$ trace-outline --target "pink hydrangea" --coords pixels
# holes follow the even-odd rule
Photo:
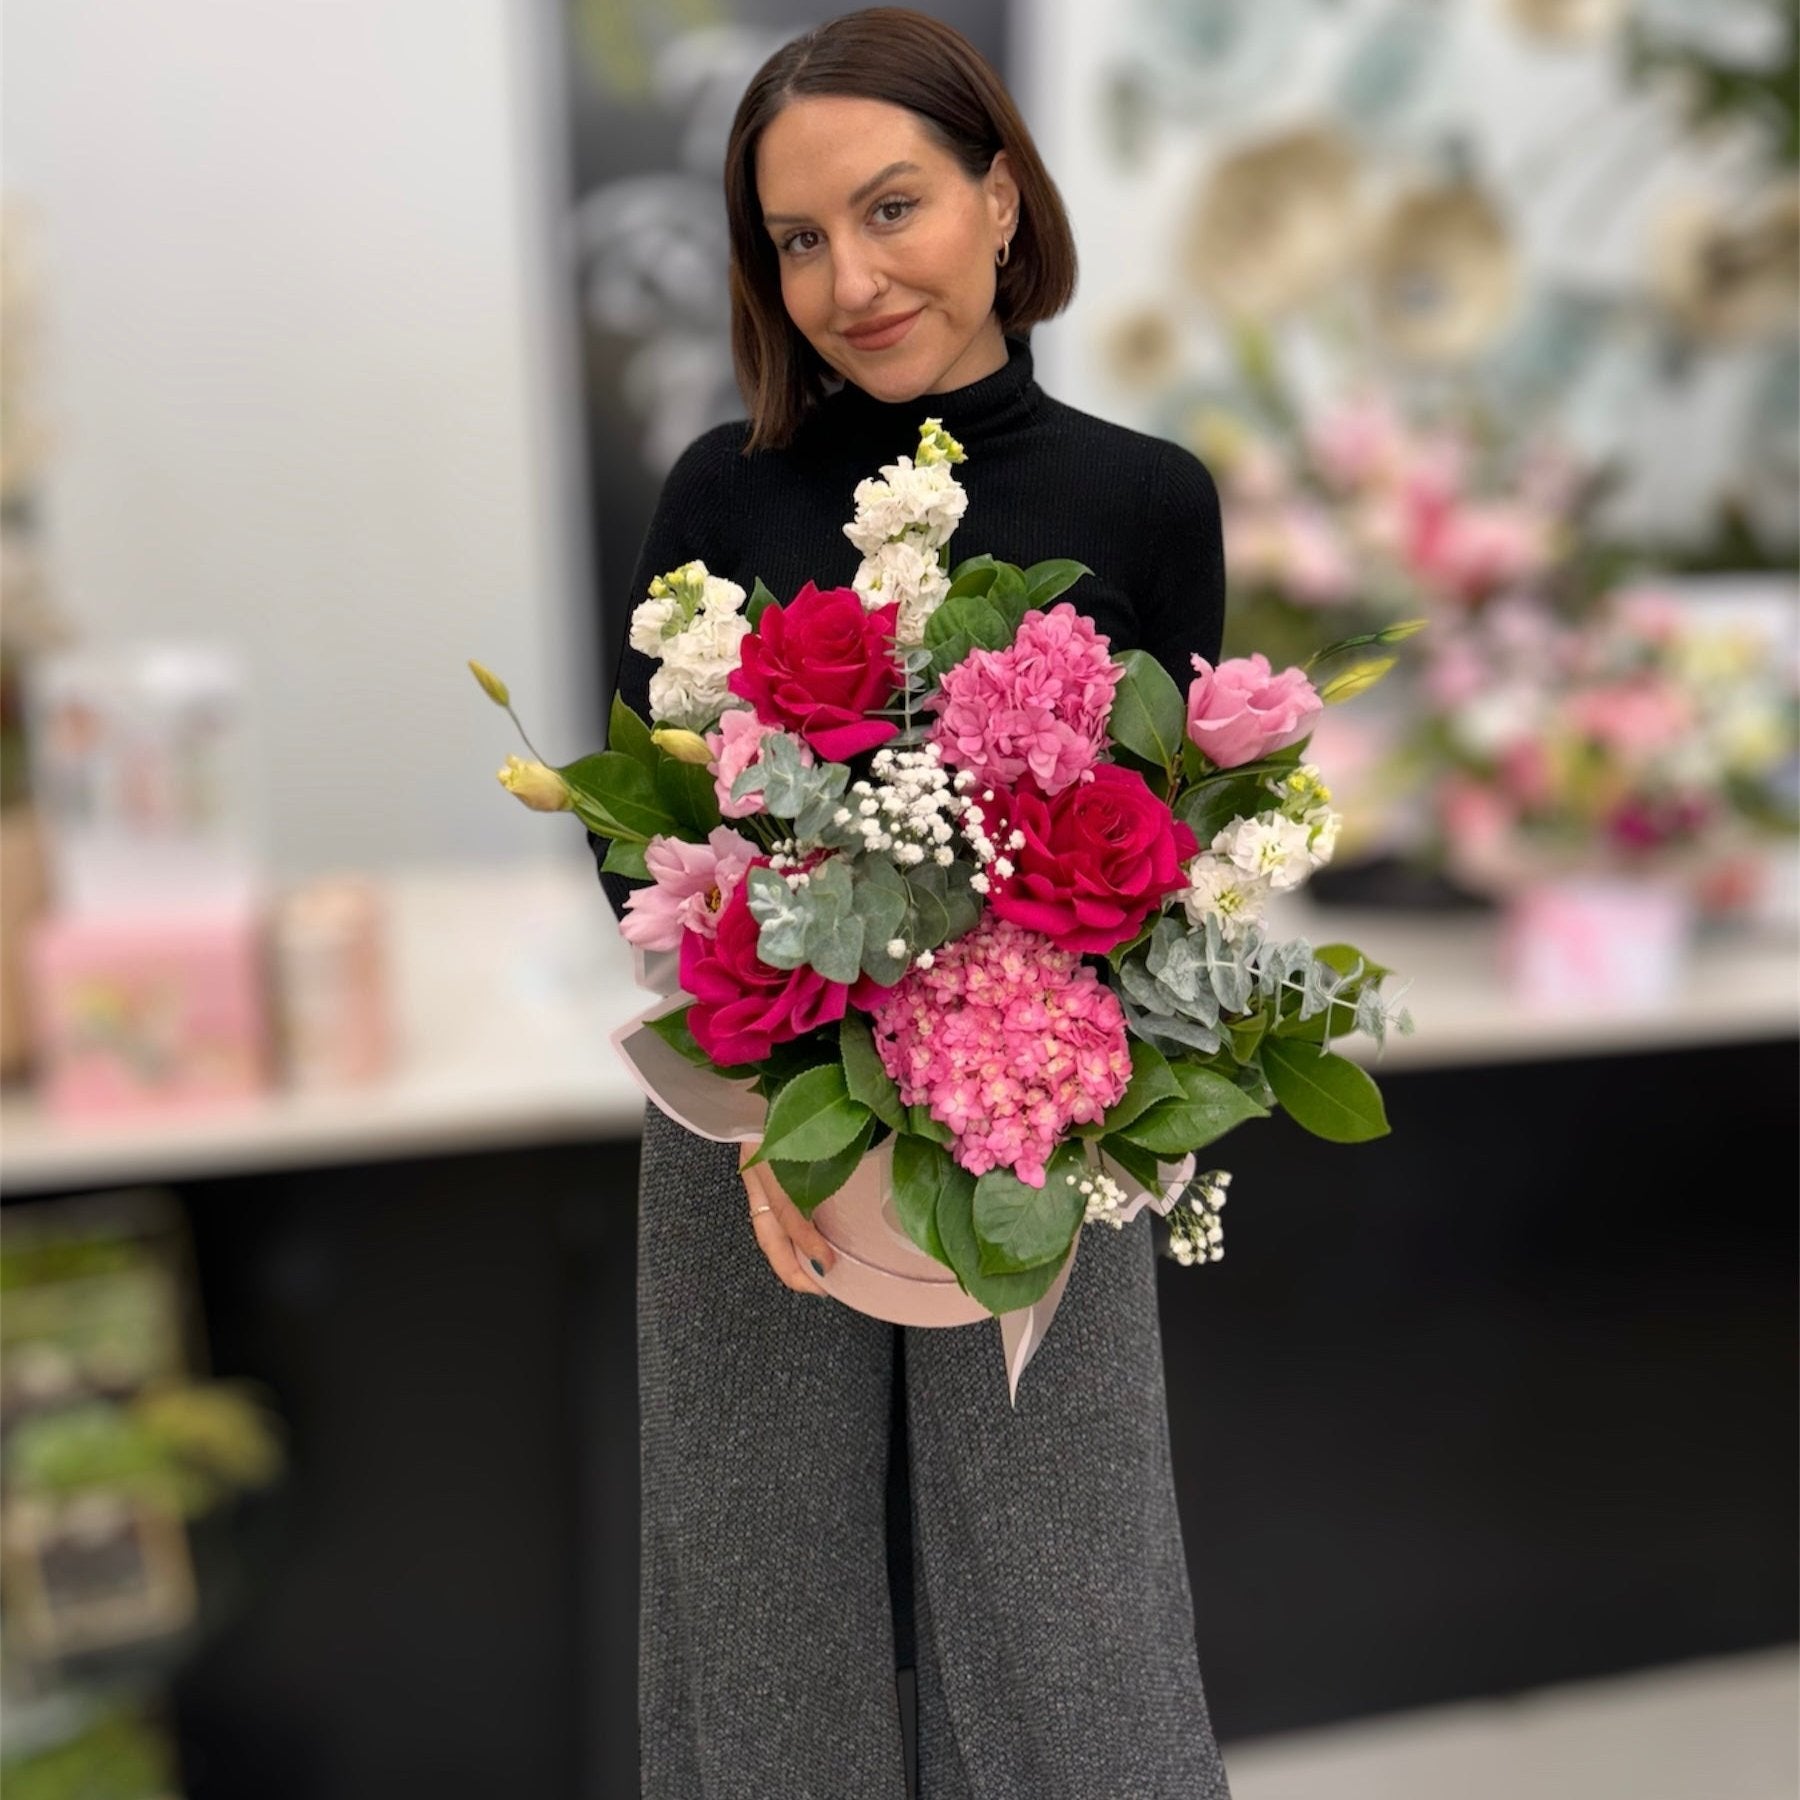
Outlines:
[[[1042,1187],[1047,1160],[1073,1125],[1098,1119],[1122,1096],[1132,1074],[1126,1026],[1118,1000],[1076,955],[1056,949],[1044,935],[989,915],[975,929],[938,952],[931,968],[915,967],[874,1003],[871,1015],[877,1049],[905,1104],[922,1104],[953,1134],[955,1160],[974,1175],[1005,1166],[1027,1185]]]
[[[944,675],[939,691],[928,704],[941,715],[930,734],[949,766],[970,769],[986,782],[1013,787],[1028,773],[1046,795],[1053,795],[1077,781],[1094,766],[1107,741],[1107,722],[1122,669],[1110,659],[1107,641],[1069,602],[1026,613],[1012,646],[995,652],[978,648]]]
[[[645,851],[646,866],[655,885],[631,893],[619,928],[627,941],[647,951],[679,950],[686,932],[710,938],[716,934],[718,918],[757,853],[757,847],[726,826],[720,826],[703,845],[666,837],[653,837]]]
[[[731,820],[767,811],[761,793],[751,793],[740,799],[733,798],[732,787],[740,774],[760,761],[762,743],[771,733],[779,735],[779,728],[763,723],[753,711],[737,707],[722,714],[714,731],[705,734],[705,742],[713,758],[716,794],[722,816]],[[811,749],[801,742],[798,759],[804,767],[811,767],[815,760]]]

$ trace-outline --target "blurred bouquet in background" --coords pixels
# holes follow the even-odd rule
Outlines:
[[[1704,910],[1725,911],[1751,898],[1769,836],[1795,832],[1796,688],[1762,634],[1741,624],[1710,622],[1670,593],[1637,585],[1612,591],[1587,619],[1567,625],[1530,603],[1504,603],[1430,641],[1409,753],[1421,769],[1437,772],[1432,787],[1437,832],[1447,861],[1464,880],[1500,895],[1551,875],[1616,875],[1673,877]]]

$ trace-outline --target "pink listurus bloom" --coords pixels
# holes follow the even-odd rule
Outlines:
[[[1012,787],[1029,774],[1044,794],[1052,796],[1085,776],[1095,765],[1107,742],[1107,722],[1122,669],[1109,657],[1107,641],[1070,603],[1026,613],[1012,646],[997,652],[978,648],[944,675],[939,692],[928,704],[941,715],[931,734],[947,766],[969,769],[988,782]]]
[[[1043,1186],[1047,1161],[1072,1126],[1099,1119],[1123,1095],[1132,1073],[1125,1021],[1117,999],[1075,954],[1059,950],[1039,933],[988,915],[969,933],[940,950],[930,968],[917,966],[873,1002],[871,1018],[878,1051],[905,1104],[921,1104],[953,1134],[955,1161],[975,1175],[1003,1166],[1028,1185]]]
[[[708,938],[716,935],[718,918],[758,852],[756,846],[728,827],[720,826],[703,845],[667,837],[653,837],[645,851],[645,862],[655,886],[632,892],[619,926],[627,941],[647,951],[678,950],[687,932]]]
[[[1196,654],[1191,661],[1198,675],[1188,693],[1188,736],[1217,768],[1237,767],[1297,742],[1308,734],[1323,703],[1302,670],[1294,666],[1275,673],[1261,652],[1212,665]]]

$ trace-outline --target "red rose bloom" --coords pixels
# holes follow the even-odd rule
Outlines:
[[[749,884],[747,874],[718,916],[716,935],[710,939],[695,931],[684,932],[679,953],[680,986],[695,998],[686,1019],[694,1038],[716,1064],[726,1067],[766,1059],[775,1043],[789,1041],[843,1016],[851,988],[829,981],[808,966],[783,971],[761,962],[756,953],[760,927],[749,908]],[[758,858],[751,866],[767,866],[768,858]]]
[[[819,590],[810,580],[786,607],[767,605],[755,631],[742,640],[740,666],[728,676],[729,691],[751,702],[760,721],[796,733],[827,761],[841,762],[886,742],[898,732],[895,723],[864,716],[889,701],[901,680],[891,650],[899,608],[897,602],[869,611],[853,588]]]
[[[1166,895],[1186,884],[1182,864],[1199,852],[1194,835],[1149,788],[1142,775],[1114,764],[1096,765],[1092,781],[1079,781],[1047,800],[1031,785],[997,797],[987,808],[989,832],[1015,867],[1012,878],[994,878],[989,904],[994,914],[1043,933],[1061,948],[1085,954],[1102,954],[1134,935]],[[1023,833],[1026,843],[1018,850],[1003,848],[1014,829]]]

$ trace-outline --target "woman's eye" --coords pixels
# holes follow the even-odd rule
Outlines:
[[[897,223],[900,217],[904,217],[916,203],[906,199],[889,199],[878,203],[876,210],[879,214],[887,215],[891,209],[898,208],[898,214],[887,218],[887,223]]]
[[[885,224],[896,225],[917,205],[917,201],[909,198],[890,198],[876,203],[873,212]],[[804,254],[810,246],[801,244],[800,240],[816,237],[817,233],[809,228],[791,233],[780,242],[779,248],[784,255]]]

